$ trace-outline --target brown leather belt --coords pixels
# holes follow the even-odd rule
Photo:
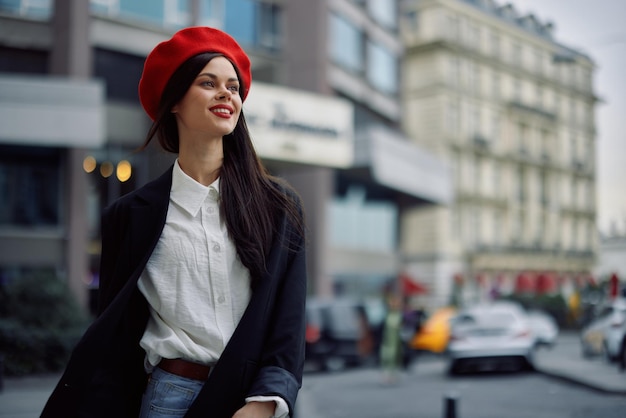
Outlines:
[[[207,380],[211,367],[181,359],[162,359],[157,366],[158,367],[167,372],[179,376],[191,379],[203,381]]]

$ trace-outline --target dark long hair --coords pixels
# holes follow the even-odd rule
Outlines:
[[[220,169],[220,209],[229,233],[235,244],[240,261],[249,269],[253,283],[266,271],[266,259],[272,246],[274,235],[281,221],[285,216],[296,234],[286,242],[288,250],[297,250],[304,242],[304,222],[301,204],[295,191],[284,181],[269,174],[256,154],[242,110],[234,131],[223,138],[223,163]],[[157,116],[148,133],[141,149],[145,149],[156,135],[163,150],[174,153],[179,153],[179,138],[176,120],[171,110],[183,97],[196,77],[211,59],[223,55],[214,53],[204,53],[186,60],[172,76],[164,89]],[[243,84],[237,66],[233,65],[240,81],[240,94],[243,98],[248,87]]]

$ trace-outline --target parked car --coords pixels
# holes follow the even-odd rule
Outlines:
[[[559,328],[557,322],[552,316],[545,312],[540,310],[529,310],[527,313],[531,329],[535,337],[535,344],[537,348],[542,346],[551,347],[555,344],[559,332]]]
[[[451,320],[451,334],[448,346],[448,353],[450,361],[448,370],[450,374],[468,371],[516,371],[533,367],[532,360],[535,343],[535,339],[526,313],[521,306],[513,302],[506,302],[502,301],[483,305],[474,306],[461,311]]]
[[[626,371],[626,325],[625,325],[621,327],[622,332],[621,333],[621,339],[620,346],[617,358],[618,367],[622,372]]]
[[[329,300],[309,299],[306,306],[306,361],[313,364],[319,369],[327,371],[334,371],[361,364],[369,358],[373,351],[373,337],[364,306],[356,301],[344,299]]]
[[[618,298],[602,304],[596,310],[596,315],[581,331],[581,352],[584,358],[588,358],[596,356],[602,356],[609,362],[616,361],[620,355],[626,327],[626,298]]]
[[[418,351],[426,351],[434,353],[442,353],[446,351],[450,336],[450,322],[456,312],[456,308],[452,307],[445,307],[435,310],[426,320],[410,341],[410,349]]]

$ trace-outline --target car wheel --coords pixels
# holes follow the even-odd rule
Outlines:
[[[458,375],[460,370],[459,367],[458,361],[451,361],[448,368],[447,373],[449,376],[453,376]]]

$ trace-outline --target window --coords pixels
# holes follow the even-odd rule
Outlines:
[[[167,27],[180,28],[187,26],[192,23],[189,2],[185,0],[136,1],[132,0],[90,0],[90,5],[92,12],[102,14],[109,16],[119,16],[140,21],[148,22]]]
[[[331,58],[335,63],[355,72],[361,72],[363,69],[363,39],[360,31],[354,26],[341,17],[333,14],[330,19],[329,49]]]
[[[60,196],[61,192],[61,170],[60,166],[61,152],[56,149],[38,147],[0,146],[0,202],[0,225],[7,225],[28,227],[37,226],[57,226],[61,220]]]
[[[373,42],[368,42],[367,47],[367,79],[377,89],[388,94],[393,94],[397,92],[398,88],[398,71],[396,58],[389,51]]]
[[[492,120],[491,141],[495,141],[499,140],[501,133],[501,120],[500,115],[498,111],[495,111],[492,117]]]
[[[329,212],[329,238],[333,247],[360,250],[380,251],[391,252],[395,250],[397,243],[397,229],[398,215],[396,206],[390,202],[370,200],[367,199],[367,192],[365,188],[359,185],[352,184],[348,186],[345,197],[333,199],[328,208]],[[367,229],[362,227],[368,225]]]
[[[447,18],[446,32],[447,38],[453,41],[457,41],[459,39],[460,25],[458,17],[454,15],[449,15]]]
[[[514,82],[513,97],[515,101],[521,102],[522,100],[522,83],[520,79],[515,77]]]
[[[481,47],[480,28],[476,24],[469,22],[467,32],[468,30],[467,42],[471,48],[474,48],[480,51]]]
[[[522,203],[526,201],[526,195],[525,174],[525,169],[522,166],[518,167],[518,183],[517,181],[518,188],[517,192],[518,196],[518,200],[521,204]]]
[[[458,104],[454,101],[449,101],[446,122],[446,128],[448,133],[456,136],[459,131],[459,108]]]
[[[541,109],[543,106],[544,99],[543,94],[543,90],[541,85],[537,84],[535,87],[535,100],[537,108]]]
[[[522,47],[519,43],[514,43],[512,46],[512,54],[511,59],[514,64],[518,66],[522,65]]]
[[[393,30],[397,27],[397,6],[395,0],[370,0],[367,5],[368,11],[371,17],[382,25]]]
[[[258,36],[258,45],[271,49],[279,49],[282,36],[282,8],[278,5],[270,3],[258,3],[259,11]]]
[[[143,65],[145,58],[119,52],[96,48],[94,51],[94,66],[95,76],[104,80],[106,88],[106,98],[111,99],[120,100],[129,103],[138,103],[137,88],[143,69]],[[119,70],[124,67],[124,72]]]
[[[540,75],[544,74],[543,73],[544,65],[543,57],[544,58],[543,54],[541,50],[537,49],[535,52],[535,71]]]
[[[459,86],[460,82],[460,59],[455,56],[451,56],[449,59],[448,69],[448,73],[449,81],[452,86]]]
[[[0,12],[21,16],[27,16],[30,18],[45,20],[51,17],[53,7],[52,0],[2,0],[0,3]]]
[[[493,32],[491,35],[491,51],[492,55],[496,57],[500,57],[501,51],[501,44],[500,37],[497,33]]]
[[[494,71],[492,81],[492,94],[494,98],[499,98],[501,93],[501,78],[499,73]]]
[[[223,0],[200,0],[199,21],[198,23],[201,25],[215,27],[221,27],[224,19],[224,9]]]

